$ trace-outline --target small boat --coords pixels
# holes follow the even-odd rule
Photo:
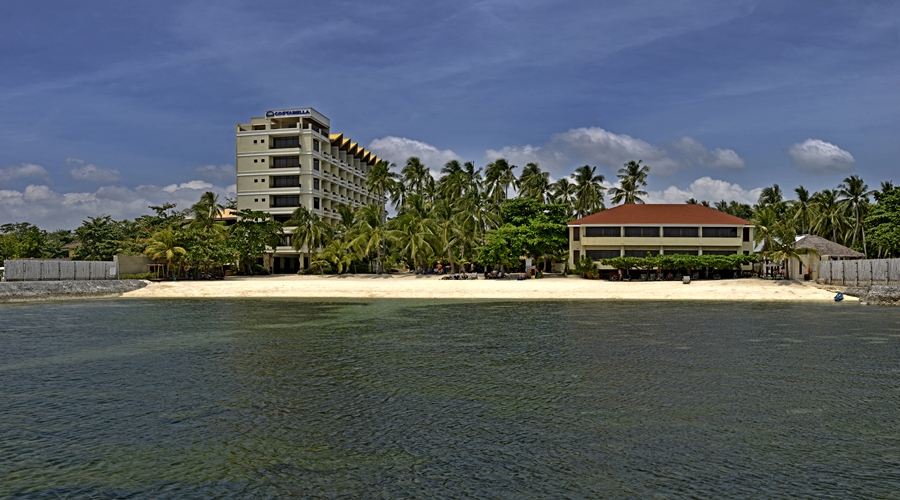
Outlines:
[[[844,295],[841,293],[837,293],[834,298],[834,301],[837,302],[841,301],[844,299]]]

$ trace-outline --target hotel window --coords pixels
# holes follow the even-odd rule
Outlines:
[[[299,195],[282,195],[278,196],[271,196],[271,207],[295,207],[299,206]]]
[[[315,190],[319,190],[320,188],[320,180],[318,179],[313,179],[313,189]]]
[[[271,187],[275,188],[296,187],[300,187],[299,175],[294,176],[276,176],[272,177],[272,182]]]
[[[621,227],[585,227],[585,237],[620,237],[621,233]]]
[[[667,255],[695,255],[695,256],[699,254],[698,250],[680,250],[666,249],[664,253]]]
[[[313,170],[318,171],[320,170],[320,163],[318,159],[313,159]]]
[[[319,209],[320,207],[320,199],[316,197],[314,198],[313,199],[313,208],[315,209]]]
[[[279,156],[274,158],[273,168],[296,168],[300,166],[299,156]]]
[[[580,237],[581,229],[579,226],[575,226],[572,230],[572,241],[580,241]]]
[[[703,238],[735,238],[738,236],[736,227],[703,227]]]
[[[634,257],[642,257],[640,258],[647,257],[649,253],[649,255],[654,256],[659,255],[659,250],[647,249],[635,249],[631,250],[625,250],[625,256]]]
[[[748,227],[744,227],[743,230],[743,241],[745,242],[749,242],[750,240],[750,228]]]
[[[314,139],[313,142],[313,150],[317,152],[320,151],[319,141]]]
[[[299,136],[295,136],[293,137],[278,137],[274,138],[273,142],[272,149],[291,148],[300,148]]]
[[[695,227],[663,227],[663,237],[699,237],[699,228]]]
[[[731,255],[736,254],[739,252],[735,250],[704,250],[703,253],[705,255]]]
[[[620,250],[585,250],[585,255],[593,260],[598,260],[614,258],[620,257]]]
[[[573,259],[575,264],[577,265],[580,260],[580,252],[579,250],[575,250],[573,255],[574,259]]]
[[[624,227],[624,237],[659,237],[659,227],[653,226],[655,227]]]

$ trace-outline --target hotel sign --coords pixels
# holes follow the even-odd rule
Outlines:
[[[266,118],[289,117],[302,116],[306,116],[311,115],[310,109],[306,108],[302,109],[294,109],[267,111],[266,114]]]

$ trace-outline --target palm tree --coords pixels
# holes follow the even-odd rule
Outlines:
[[[350,240],[350,246],[357,249],[364,256],[372,255],[373,249],[376,253],[376,272],[381,275],[384,271],[383,258],[387,241],[397,236],[397,232],[388,228],[385,219],[385,211],[383,207],[376,204],[361,206],[358,211],[359,221],[349,236]]]
[[[451,160],[445,164],[441,171],[442,175],[438,183],[437,190],[441,196],[453,200],[459,199],[467,189],[469,182],[468,177],[462,166],[458,160]]]
[[[331,234],[331,227],[326,223],[316,214],[310,211],[305,206],[299,206],[292,214],[290,219],[285,223],[285,227],[293,227],[291,244],[294,250],[299,251],[305,248],[308,256],[312,255],[314,249],[319,247],[325,245]]]
[[[466,194],[479,193],[481,189],[483,180],[481,174],[481,168],[475,168],[474,162],[466,162],[463,166],[463,171],[465,175],[466,183],[465,192]]]
[[[778,184],[774,184],[770,187],[763,188],[758,199],[758,205],[765,207],[773,207],[776,211],[780,212],[783,206],[784,199],[783,196],[782,191]]]
[[[588,165],[576,168],[574,175],[575,185],[575,201],[574,205],[576,216],[580,218],[595,212],[605,209],[604,198],[605,187],[601,186],[605,176],[596,173],[596,167],[592,167]]]
[[[869,197],[872,193],[862,179],[856,174],[846,178],[838,187],[840,195],[844,198],[840,201],[847,206],[853,213],[854,221],[854,226],[851,246],[855,248],[857,236],[861,233],[861,239],[863,247],[863,253],[866,253],[865,232],[865,228],[860,224],[869,203]]]
[[[816,216],[816,206],[811,197],[810,193],[802,185],[795,189],[797,196],[797,200],[791,202],[791,206],[794,211],[794,219],[798,225],[802,234],[809,234],[814,220]]]
[[[215,220],[225,208],[219,201],[219,196],[213,192],[207,191],[200,198],[198,202],[191,206],[189,213],[193,216],[192,225],[209,226],[213,224]]]
[[[391,168],[395,166],[384,161],[379,161],[369,170],[366,180],[366,189],[381,200],[397,192],[399,184],[397,174],[391,171]]]
[[[435,252],[432,243],[436,230],[436,224],[428,217],[429,205],[421,195],[412,195],[401,213],[391,221],[391,226],[396,229],[401,247],[400,252],[408,256],[413,268],[418,268],[420,264],[424,266],[426,258]]]
[[[812,248],[796,248],[796,237],[797,235],[792,223],[788,221],[781,221],[775,224],[772,238],[773,246],[768,252],[774,262],[783,262],[787,273],[787,278],[790,279],[792,274],[792,263],[795,258],[799,259],[800,255],[806,255],[811,254],[818,255],[818,251]]]
[[[335,239],[327,245],[315,256],[315,260],[320,261],[325,261],[333,265],[338,274],[342,274],[345,267],[349,268],[349,266],[352,261],[352,256],[345,250],[344,242],[338,239]]]
[[[813,224],[813,232],[818,235],[824,237],[830,237],[831,241],[842,244],[846,242],[845,234],[850,224],[845,207],[840,201],[838,191],[834,190],[824,190],[814,194],[812,198],[817,206],[817,216]]]
[[[435,235],[438,245],[449,260],[451,267],[451,272],[455,272],[455,263],[452,249],[456,245],[459,232],[458,217],[459,208],[449,200],[445,198],[436,201],[432,209],[431,214],[436,228]]]
[[[409,157],[406,162],[405,166],[401,170],[401,175],[402,181],[408,193],[413,194],[425,195],[429,188],[429,184],[434,185],[434,180],[428,168],[422,163],[418,157]]]
[[[485,173],[485,181],[493,199],[498,202],[503,199],[508,198],[508,187],[518,188],[518,182],[513,170],[518,167],[514,165],[510,165],[505,158],[500,158],[487,165]]]
[[[695,205],[700,203],[693,197],[685,201],[686,204],[691,204]]]
[[[161,230],[153,234],[146,249],[143,253],[154,260],[166,260],[166,270],[167,276],[171,269],[172,265],[187,253],[185,249],[178,245],[176,232],[170,227]]]
[[[880,184],[881,192],[884,193],[891,191],[896,188],[895,187],[892,181],[882,181]]]
[[[550,190],[549,173],[542,171],[537,163],[532,162],[527,164],[523,170],[519,180],[520,192],[520,196],[534,199],[542,203],[546,202],[546,197]]]
[[[620,187],[611,189],[610,192],[613,203],[636,204],[643,204],[644,200],[640,197],[649,194],[641,189],[647,185],[646,179],[650,170],[648,165],[641,165],[641,159],[636,162],[632,160],[624,164],[623,168],[618,170],[618,175]]]

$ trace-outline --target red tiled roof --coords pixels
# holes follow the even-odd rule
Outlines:
[[[751,223],[745,220],[708,207],[697,204],[624,204],[569,222],[568,225],[614,225],[637,224],[687,224],[710,225],[750,225]]]

